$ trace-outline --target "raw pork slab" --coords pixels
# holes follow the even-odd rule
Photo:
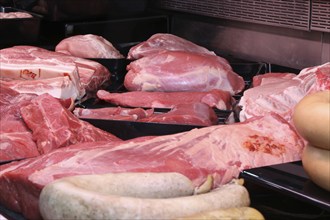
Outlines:
[[[277,115],[271,114],[264,117],[253,118],[243,123],[238,123],[230,125],[217,125],[170,135],[123,142],[101,142],[85,143],[59,149],[34,159],[29,159],[19,162],[15,162],[1,167],[0,176],[0,203],[9,209],[23,214],[27,219],[41,219],[38,209],[38,198],[43,187],[47,184],[62,177],[83,174],[99,174],[113,172],[179,172],[191,179],[195,186],[199,186],[210,173],[214,178],[214,187],[227,183],[234,177],[238,177],[240,171],[244,169],[288,162],[300,160],[303,147],[303,142],[299,137],[290,124]]]
[[[101,36],[90,34],[84,35],[77,35],[66,38],[61,41],[56,45],[55,50],[57,52],[63,53],[69,55],[77,57],[86,58],[100,58],[115,59],[124,58],[124,56],[107,40]]]
[[[112,120],[124,120],[135,121],[143,118],[148,117],[154,113],[153,109],[150,109],[146,110],[142,108],[133,108],[113,107],[106,107],[102,108],[89,109],[79,108],[75,108],[73,113],[78,117],[81,118],[99,119]]]
[[[209,91],[213,89],[220,89],[228,92],[233,95],[243,91],[245,84],[243,78],[233,71],[227,60],[218,56],[179,51],[167,51],[162,53],[156,54],[139,59],[132,62],[126,67],[128,71],[124,80],[124,86],[130,91],[164,91],[168,92],[183,91]]]
[[[254,87],[271,83],[279,83],[282,81],[290,80],[296,76],[296,74],[292,73],[283,73],[271,72],[269,73],[261,74],[254,76],[253,77],[252,83],[252,87]]]
[[[262,116],[274,112],[280,115],[288,121],[291,122],[294,107],[303,97],[312,92],[326,90],[330,90],[330,62],[319,66],[304,69],[296,76],[290,79],[275,80],[275,82],[269,83],[246,90],[243,95],[238,104],[243,109],[240,113],[240,122],[255,116]]]
[[[209,51],[209,50],[192,42],[172,34],[162,33],[158,33],[153,35],[145,41],[138,44],[130,49],[127,58],[130,59],[138,59],[147,56],[159,53],[170,50],[171,51],[188,51],[196,53],[200,53],[204,54],[215,55],[214,51]]]
[[[199,102],[207,104],[211,107],[215,107],[221,110],[230,110],[232,106],[234,100],[229,92],[215,89],[207,92],[155,92],[137,91],[118,93],[112,93],[104,90],[100,90],[96,93],[98,98],[107,102],[117,105],[129,107],[159,108],[172,108],[180,104],[184,104],[195,103]]]
[[[97,128],[86,122],[81,120],[68,110],[62,106],[62,105],[57,99],[47,94],[39,96],[31,101],[31,103],[21,108],[21,114],[25,122],[32,132],[34,140],[37,143],[38,149],[42,154],[47,153],[55,149],[78,143],[98,141],[119,141],[120,139],[113,135],[98,128]]]
[[[47,93],[57,98],[62,99],[66,99],[70,98],[75,99],[81,95],[74,84],[71,81],[69,76],[65,76],[61,77],[57,77],[44,79],[26,80],[14,80],[10,79],[0,80],[0,86],[5,86],[10,88],[22,94],[27,93],[32,93],[38,95]]]
[[[193,125],[200,126],[209,126],[218,124],[218,118],[215,112],[211,107],[206,104],[202,103],[195,103],[193,104],[180,104],[176,106],[168,112],[164,113],[155,113],[151,116],[140,119],[137,121],[144,122],[160,123],[173,124]]]
[[[14,47],[7,48],[0,50],[0,78],[7,81],[12,80],[43,80],[51,78],[65,77],[69,77],[69,78],[74,86],[74,90],[72,94],[65,94],[66,98],[68,97],[77,98],[81,98],[85,93],[85,92],[80,82],[78,70],[76,64],[69,58],[67,59],[63,58],[59,59],[55,59],[51,56],[51,52],[41,48],[30,46],[16,46]],[[54,88],[54,86],[49,85],[48,89],[53,90],[61,90],[61,88]],[[33,88],[29,93],[35,93]],[[42,58],[39,54],[45,54]]]
[[[110,79],[110,72],[103,66],[97,62],[81,58],[66,55],[37,47],[29,46],[15,46],[13,47],[7,48],[0,50],[0,60],[1,64],[0,68],[1,72],[0,77],[3,78],[25,80],[34,80],[68,76],[73,83],[77,91],[76,93],[79,94],[78,99],[84,96],[85,92],[93,94],[107,81]],[[33,93],[33,89],[32,91],[29,93]]]
[[[36,95],[30,94],[20,94],[4,85],[0,84],[0,162],[15,160],[19,159],[32,157],[39,156],[40,154],[37,149],[36,143],[33,140],[31,131],[27,128],[24,122],[21,117],[20,112],[20,108],[24,106],[29,104],[32,99],[36,97]]]

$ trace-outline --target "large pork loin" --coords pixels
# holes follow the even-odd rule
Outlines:
[[[137,59],[166,51],[187,51],[191,52],[204,54],[215,55],[214,51],[211,51],[206,48],[196,44],[190,41],[175,35],[167,33],[158,33],[153,35],[148,39],[134,46],[129,50],[127,58],[132,60]]]
[[[219,56],[209,55],[183,51],[166,51],[161,53],[147,56],[132,62],[126,67],[128,71],[124,80],[124,86],[130,91],[163,91],[167,92],[186,91],[209,91],[213,89],[220,89],[228,92],[233,95],[243,91],[245,84],[243,78],[234,72],[227,60]]]
[[[103,90],[99,90],[96,95],[100,99],[113,104],[128,107],[160,108],[172,108],[180,104],[193,104],[199,102],[206,104],[212,108],[216,108],[222,110],[231,110],[234,100],[229,92],[217,89],[212,90],[203,92],[152,92],[142,91],[120,92],[110,92]]]
[[[256,117],[245,122],[228,125],[218,125],[171,135],[129,140],[125,142],[118,141],[106,142],[93,142],[74,145],[56,150],[36,158],[1,166],[0,177],[0,203],[11,210],[21,213],[28,219],[41,219],[38,207],[38,198],[43,187],[58,178],[80,174],[95,174],[123,172],[179,172],[191,179],[194,185],[198,186],[205,181],[206,177],[210,174],[214,177],[214,187],[227,183],[239,175],[240,171],[244,169],[300,160],[304,143],[291,126],[282,118],[275,114],[270,114],[263,117]]]

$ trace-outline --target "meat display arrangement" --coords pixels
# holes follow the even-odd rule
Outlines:
[[[238,105],[242,107],[242,111],[240,113],[240,122],[255,116],[262,116],[274,112],[280,115],[288,121],[291,122],[293,108],[303,97],[310,93],[317,91],[330,90],[330,64],[329,62],[322,65],[310,68],[303,69],[297,76],[293,77],[290,74],[289,79],[282,79],[283,75],[279,74],[280,78],[276,80],[274,79],[271,81],[249,89],[245,91]]]
[[[200,102],[216,108],[222,110],[230,110],[234,101],[232,97],[229,92],[216,89],[205,92],[157,92],[135,91],[118,93],[114,92],[110,92],[103,90],[99,90],[96,95],[100,99],[113,104],[121,106],[130,107],[159,108],[172,108],[180,104],[184,104],[195,103]]]
[[[13,80],[33,80],[36,85],[35,89],[31,88],[30,93],[41,93],[38,90],[38,86],[48,90],[45,91],[53,94],[56,98],[66,98],[81,99],[86,93],[95,93],[103,83],[110,79],[110,72],[103,66],[97,62],[81,58],[65,55],[37,47],[29,46],[16,46],[0,50],[0,60],[1,64],[0,68],[1,72],[0,79]],[[55,84],[47,86],[39,86],[45,84],[45,79],[54,78],[58,77],[69,77],[70,82],[65,82],[68,84]],[[73,86],[69,85],[71,82]],[[60,87],[53,87],[55,86],[62,86]],[[61,95],[58,97],[54,95]],[[66,80],[62,80],[63,83]]]
[[[245,85],[243,78],[233,71],[228,61],[221,57],[212,55],[201,54],[183,51],[166,51],[161,53],[147,56],[132,62],[126,67],[128,71],[125,77],[124,84],[125,88],[130,91],[164,91],[168,92],[179,91],[209,91],[213,89],[220,89],[228,92],[233,95],[239,93],[244,89]]]
[[[240,171],[244,169],[299,160],[304,144],[291,125],[276,114],[270,114],[263,117],[257,117],[242,123],[237,123],[230,125],[217,125],[171,135],[124,141],[83,143],[59,149],[33,159],[28,159],[18,162],[14,162],[1,166],[0,177],[0,203],[9,209],[22,214],[28,219],[41,219],[38,207],[38,198],[43,187],[58,178],[81,174],[94,174],[128,172],[178,172],[186,176],[193,181],[194,186],[198,186],[203,183],[208,175],[212,175],[214,179],[214,187],[227,183],[234,177],[238,177]]]
[[[96,58],[119,59],[125,57],[112,45],[113,44],[101,36],[90,34],[85,35],[77,35],[66,38],[61,41],[56,45],[55,50],[57,52],[63,53],[69,55],[77,57],[86,58]]]
[[[214,51],[209,51],[209,50],[192,42],[175,35],[166,33],[158,33],[153,35],[145,41],[140,43],[133,47],[129,50],[127,58],[132,60],[141,58],[147,56],[160,53],[166,51],[187,51],[204,54],[215,55]]]

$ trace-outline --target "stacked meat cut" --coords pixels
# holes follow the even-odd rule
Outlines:
[[[260,75],[256,79],[260,80],[259,86],[254,87],[249,89],[244,92],[243,96],[240,100],[239,105],[243,109],[240,113],[240,120],[243,121],[252,117],[265,115],[271,112],[275,112],[291,123],[292,112],[295,105],[306,95],[317,91],[330,90],[330,64],[329,62],[322,65],[302,70],[298,75],[288,74],[266,74],[262,81]],[[257,80],[254,80],[255,83]]]
[[[110,72],[103,66],[96,62],[81,58],[70,56],[40,48],[31,46],[14,46],[16,47],[7,48],[0,50],[0,60],[1,64],[0,69],[0,78],[3,83],[15,90],[21,93],[29,93],[42,94],[46,92],[58,98],[67,98],[80,99],[87,93],[95,93],[98,88],[110,78]]]
[[[28,219],[41,219],[38,204],[40,192],[48,184],[59,178],[82,174],[97,174],[127,172],[178,172],[192,180],[194,187],[199,187],[209,176],[213,177],[212,189],[229,182],[245,169],[300,160],[305,141],[297,133],[291,121],[291,112],[296,103],[304,96],[315,91],[330,90],[330,63],[302,70],[298,75],[287,73],[280,74],[270,73],[254,78],[253,87],[244,92],[239,104],[243,108],[240,114],[241,122],[229,124],[218,124],[214,109],[231,110],[235,102],[233,95],[242,91],[245,85],[242,77],[235,73],[228,62],[207,49],[175,36],[167,34],[158,34],[131,49],[128,57],[135,60],[130,63],[124,85],[131,91],[119,92],[109,92],[100,87],[110,73],[98,75],[100,66],[84,59],[63,54],[63,50],[72,51],[65,42],[61,52],[54,52],[39,48],[26,46],[8,48],[1,51],[0,130],[0,161],[23,159],[0,166],[0,204],[8,209],[21,214]],[[118,120],[133,120],[141,122],[170,122],[181,124],[190,121],[203,127],[169,135],[141,137],[124,141],[110,133],[95,127],[79,118],[97,118],[102,119],[109,117]],[[66,98],[81,98],[86,91],[93,91],[99,99],[116,106],[93,109],[76,108],[73,112],[67,109]],[[62,80],[68,89],[66,95],[62,96],[55,95],[58,87],[48,82],[49,78],[53,81]],[[155,114],[154,108],[169,108],[168,114]],[[36,90],[30,89],[34,83]]]

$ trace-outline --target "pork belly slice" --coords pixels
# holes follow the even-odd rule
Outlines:
[[[1,64],[0,69],[0,79],[27,80],[45,79],[68,76],[77,90],[74,92],[79,94],[78,99],[82,98],[86,92],[89,94],[95,94],[96,90],[107,81],[110,79],[110,72],[102,65],[94,61],[66,55],[37,47],[31,46],[16,46],[8,48],[0,50],[0,60]],[[73,99],[75,95],[76,94],[72,94]]]
[[[159,53],[170,50],[171,51],[187,51],[204,54],[215,55],[215,53],[209,50],[190,41],[175,35],[166,33],[158,33],[153,35],[145,41],[138,44],[130,49],[127,58],[130,59],[138,59],[147,56]]]
[[[35,141],[37,144],[39,152],[43,154],[47,153],[55,149],[68,146],[77,143],[99,141],[119,141],[120,139],[113,135],[107,132],[95,127],[87,122],[81,120],[68,110],[62,106],[61,102],[48,94],[43,94],[32,100],[31,103],[25,106],[20,109],[22,117],[27,125],[31,130]]]
[[[77,57],[86,58],[96,58],[119,59],[124,57],[113,45],[113,44],[101,36],[96,35],[92,34],[86,34],[84,35],[77,35],[65,38],[58,43],[55,48],[55,51],[58,52]]]
[[[102,108],[90,109],[79,108],[75,108],[73,112],[77,117],[82,118],[98,119],[111,120],[124,120],[135,121],[143,118],[148,117],[154,113],[153,109],[148,109],[146,110],[142,108],[133,108],[113,107],[106,107]]]
[[[180,51],[167,51],[162,53],[151,55],[131,62],[127,67],[128,72],[125,76],[124,85],[129,91],[162,91],[166,92],[185,91],[209,91],[213,89],[220,89],[228,92],[233,95],[243,91],[245,84],[243,78],[233,71],[226,59],[217,56]]]
[[[73,98],[81,98],[85,93],[85,92],[80,83],[79,75],[78,70],[76,64],[69,59],[55,59],[51,56],[51,52],[41,48],[29,46],[14,46],[16,47],[7,48],[0,50],[0,60],[1,64],[0,69],[0,78],[7,81],[12,80],[33,80],[48,79],[67,76],[71,81],[75,88],[74,93],[70,95]],[[47,56],[40,57],[38,54],[47,54]],[[28,92],[30,93],[34,93],[34,89]]]
[[[20,93],[32,93],[38,95],[42,94],[47,93],[57,98],[62,99],[67,99],[72,98],[73,100],[80,96],[79,92],[76,87],[67,75],[62,77],[58,77],[42,79],[30,80],[8,80],[8,78],[5,80],[0,80],[0,86],[6,86]]]
[[[160,123],[173,124],[193,125],[200,126],[209,126],[218,124],[218,118],[215,112],[211,107],[206,104],[202,103],[194,103],[192,104],[180,104],[176,106],[168,112],[164,113],[155,113],[151,116],[140,119],[137,121],[144,122]]]
[[[240,171],[244,169],[288,162],[300,160],[304,142],[299,137],[291,125],[276,114],[270,114],[263,117],[256,117],[245,122],[228,125],[216,125],[176,134],[136,140],[130,140],[123,142],[95,142],[78,144],[56,150],[36,158],[12,163],[1,167],[0,176],[0,203],[9,209],[23,214],[26,218],[33,219],[41,218],[38,208],[38,198],[43,187],[47,184],[62,177],[83,174],[95,174],[123,172],[179,172],[191,179],[195,186],[199,186],[210,173],[214,178],[214,187],[227,183],[234,177],[238,177]]]
[[[199,102],[204,103],[212,107],[222,110],[230,110],[234,101],[232,97],[229,92],[216,89],[205,92],[155,92],[137,91],[118,93],[114,93],[103,90],[99,90],[97,93],[97,97],[100,99],[113,104],[122,106],[127,107],[133,107],[156,108],[172,108],[180,104],[191,104]]]
[[[294,106],[306,95],[317,91],[330,90],[330,62],[321,65],[304,69],[296,76],[288,79],[284,79],[262,85],[246,90],[243,95],[238,104],[243,109],[240,113],[240,122],[255,116],[262,116],[270,113],[271,112],[277,113],[291,123]]]

